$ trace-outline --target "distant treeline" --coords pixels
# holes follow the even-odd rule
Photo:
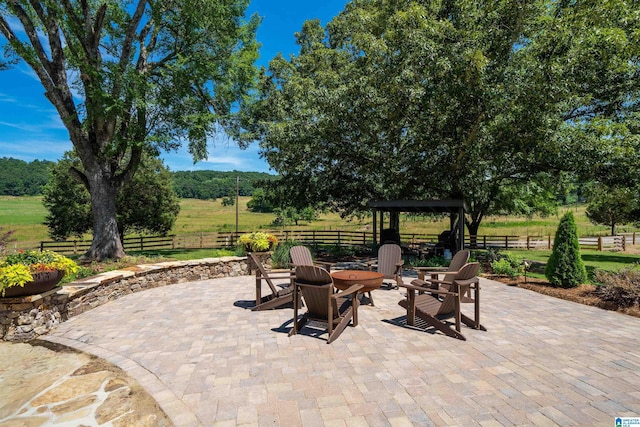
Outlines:
[[[249,196],[253,195],[255,181],[276,179],[276,176],[265,173],[255,172],[242,172],[234,171],[230,172],[208,171],[178,171],[172,173],[173,177],[174,188],[178,197],[182,198],[205,199],[215,199],[230,196],[235,196],[236,192],[236,181],[239,176],[238,189],[239,196]]]
[[[208,171],[178,171],[172,173],[174,188],[179,198],[214,199],[236,195],[236,181],[239,177],[238,190],[240,196],[252,196],[254,189],[253,183],[258,180],[269,180],[276,179],[276,176],[265,173],[255,172],[244,172],[234,171],[230,172]],[[42,195],[42,188],[48,181],[50,167],[55,162],[35,160],[28,162],[16,159],[3,157],[0,161],[0,195],[22,196],[27,195]]]
[[[25,195],[38,195],[42,193],[42,188],[47,182],[49,174],[49,168],[54,162],[35,160],[29,163],[18,159],[8,158],[4,157],[0,159],[0,195],[20,196]]]

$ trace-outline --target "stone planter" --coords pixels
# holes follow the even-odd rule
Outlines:
[[[34,280],[26,283],[23,287],[18,286],[6,287],[4,297],[7,298],[12,298],[33,295],[42,293],[52,289],[57,286],[64,276],[65,272],[63,271],[58,270],[54,271],[49,271],[34,273],[32,273]]]
[[[259,259],[262,264],[266,269],[270,269],[272,265],[271,260],[273,252],[268,251],[266,252],[247,252],[252,254],[258,259]],[[250,256],[248,260],[249,269],[250,273],[257,270],[258,268],[254,263]]]

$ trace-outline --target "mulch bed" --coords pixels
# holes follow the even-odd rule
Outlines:
[[[624,308],[618,308],[615,304],[602,300],[595,292],[595,286],[586,284],[581,285],[577,287],[568,289],[551,286],[547,280],[535,278],[527,278],[526,283],[524,277],[513,279],[503,276],[485,275],[486,278],[504,283],[510,286],[516,286],[543,294],[566,300],[575,302],[586,305],[598,307],[604,309],[618,312],[640,318],[640,310],[638,307]]]

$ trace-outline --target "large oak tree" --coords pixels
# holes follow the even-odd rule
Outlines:
[[[498,211],[526,213],[549,209],[560,171],[574,169],[578,159],[587,171],[604,164],[608,150],[618,142],[610,137],[616,116],[620,124],[630,104],[623,101],[637,95],[637,8],[636,2],[488,0],[411,1],[354,0],[324,28],[316,21],[308,21],[296,36],[301,51],[290,58],[275,57],[261,75],[261,98],[247,117],[247,138],[259,140],[267,161],[283,177],[277,184],[285,187],[287,196],[297,205],[319,204],[347,214],[364,209],[370,199],[463,198],[469,207],[466,223],[471,234],[475,234],[484,215]]]
[[[4,40],[4,58],[0,57],[0,63],[10,63],[18,59],[27,63],[34,71],[44,87],[46,97],[59,113],[83,166],[83,171],[73,170],[90,192],[93,218],[93,243],[85,256],[92,259],[117,258],[124,255],[118,232],[116,216],[116,196],[119,189],[134,175],[144,151],[156,156],[160,150],[174,149],[186,140],[195,161],[206,157],[207,138],[223,127],[234,129],[235,113],[242,105],[253,82],[257,48],[255,37],[258,17],[245,21],[244,14],[249,0],[39,0],[0,0],[0,42]]]

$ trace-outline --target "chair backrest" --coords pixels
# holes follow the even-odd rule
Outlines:
[[[447,270],[447,271],[451,271],[455,272],[461,269],[468,261],[470,257],[470,250],[459,250],[453,257]],[[448,274],[444,276],[443,281],[449,283],[453,281],[455,277],[455,274]]]
[[[332,307],[332,300],[331,296],[334,292],[333,280],[329,273],[324,269],[316,266],[308,266],[302,265],[295,268],[295,282],[300,288],[308,312],[312,318],[329,320],[329,316],[334,317],[337,313],[337,307]]]
[[[273,294],[278,294],[278,289],[269,276],[269,274],[260,260],[254,253],[250,253],[248,254],[257,268],[256,275],[260,278],[266,281]]]
[[[303,246],[292,246],[289,252],[291,261],[294,266],[313,266],[313,261],[312,256],[310,251],[307,247]]]
[[[378,254],[378,272],[384,274],[388,278],[393,278],[394,274],[396,270],[396,264],[402,260],[402,251],[400,246],[396,244],[385,244],[379,247]]]
[[[458,293],[458,299],[461,291],[455,285],[457,280],[467,280],[477,276],[480,266],[481,265],[477,262],[465,264],[455,275],[450,290],[450,292]],[[447,294],[442,302],[442,304],[438,311],[438,314],[447,314],[456,311],[456,296],[454,295]]]

